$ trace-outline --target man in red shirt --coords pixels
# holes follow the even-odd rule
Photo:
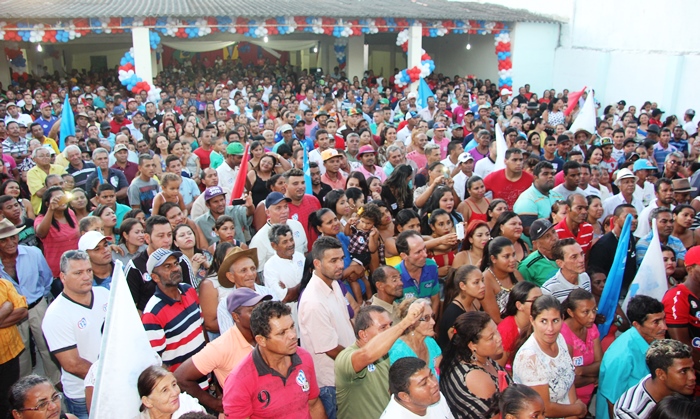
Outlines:
[[[566,217],[554,227],[560,239],[570,238],[574,238],[586,255],[590,249],[593,236],[593,226],[587,222],[588,216],[588,204],[586,199],[582,194],[574,193],[567,198],[566,202],[570,209]]]
[[[302,170],[293,168],[283,174],[287,182],[287,187],[286,196],[292,200],[289,203],[289,218],[301,223],[307,236],[308,251],[319,234],[314,229],[309,229],[309,220],[311,213],[321,209],[320,203],[316,197],[310,194],[306,194],[306,187],[304,173]]]
[[[115,135],[120,133],[122,127],[131,124],[131,121],[125,118],[125,111],[123,107],[119,106],[115,106],[113,110],[113,114],[114,118],[110,122],[110,131]]]
[[[504,199],[508,205],[509,209],[513,208],[515,202],[519,196],[533,184],[533,175],[523,171],[523,161],[522,150],[515,148],[509,148],[505,154],[505,162],[506,168],[492,172],[483,180],[487,191],[492,191],[493,199]]]
[[[295,328],[290,309],[286,304],[278,301],[267,301],[261,303],[253,309],[250,320],[250,328],[257,344],[253,350],[229,376],[224,386],[223,406],[226,417],[235,418],[250,418],[293,417],[317,419],[326,417],[323,405],[319,399],[320,390],[317,383],[314,365],[310,354],[298,346]]]
[[[199,157],[201,169],[204,170],[210,166],[210,155],[212,151],[212,142],[211,137],[212,135],[210,130],[206,129],[200,131],[199,142],[199,147],[192,152]]]

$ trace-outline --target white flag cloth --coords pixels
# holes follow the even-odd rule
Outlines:
[[[137,380],[142,371],[152,365],[162,363],[159,356],[152,348],[130,293],[121,262],[116,260],[112,278],[109,304],[105,322],[90,413],[90,418],[107,419],[116,419],[131,418],[138,415],[141,403],[137,388]]]
[[[665,272],[660,240],[658,234],[656,220],[652,220],[652,226],[653,236],[635,277],[630,287],[621,309],[625,312],[630,299],[636,295],[644,295],[649,296],[661,301],[668,288],[668,284]]]
[[[578,130],[584,130],[591,134],[596,133],[596,113],[594,96],[592,90],[589,90],[584,104],[569,130],[575,134]],[[575,104],[570,104],[570,106],[575,106]]]
[[[495,136],[497,151],[496,161],[492,173],[498,170],[505,169],[505,157],[508,146],[505,139],[503,132],[501,129],[500,124],[496,123],[495,126]]]

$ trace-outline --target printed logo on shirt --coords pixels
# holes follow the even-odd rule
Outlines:
[[[691,303],[690,303],[692,308],[695,309],[697,308],[697,303],[695,301],[691,301]]]
[[[297,263],[298,266],[303,268],[304,262],[300,260]]]
[[[404,296],[405,299],[414,298],[415,296],[415,294],[410,292],[409,293],[405,293]]]
[[[78,323],[78,328],[82,330],[83,329],[86,327],[87,327],[87,322],[86,318],[81,318],[81,319]]]
[[[581,356],[575,356],[577,357],[573,357],[573,363],[575,367],[578,367],[583,366],[583,357]]]
[[[368,372],[374,372],[376,369],[375,365],[372,363],[373,364],[369,364],[367,367]]]
[[[365,244],[365,240],[364,238],[360,236],[358,239],[358,240],[360,243],[361,244]]]
[[[691,343],[694,348],[696,348],[700,349],[700,337],[696,337],[692,339]]]
[[[309,391],[310,387],[310,385],[307,379],[303,370],[300,370],[296,378],[296,380],[297,384],[301,387],[302,391],[307,392]]]
[[[213,231],[209,234],[211,234],[211,237],[217,237],[217,235],[215,231]]]
[[[146,273],[148,272],[142,274],[142,278],[144,282],[150,282],[152,279],[150,275],[150,274]]]
[[[398,208],[397,203],[395,203],[391,204],[391,206],[392,210],[396,210]]]
[[[432,288],[434,284],[430,282],[428,283],[427,283],[423,286],[426,288]]]
[[[298,214],[293,214],[292,217],[293,220],[298,221]]]
[[[295,231],[294,234],[295,237],[298,238],[300,237],[300,233],[299,231]]]

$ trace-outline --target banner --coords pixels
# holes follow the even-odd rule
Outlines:
[[[604,315],[606,320],[605,323],[598,325],[600,336],[606,336],[615,317],[617,307],[622,285],[626,262],[629,243],[631,236],[631,229],[632,215],[628,214],[622,229],[619,239],[613,262],[607,278],[599,304],[598,313]]]
[[[630,299],[637,295],[645,295],[661,301],[668,289],[668,284],[664,268],[663,255],[661,250],[661,246],[656,223],[654,218],[652,225],[653,236],[651,241],[628,292],[622,306],[622,310],[626,312],[627,306]]]
[[[67,93],[62,110],[60,126],[59,147],[59,151],[63,152],[65,148],[65,138],[68,136],[75,136],[76,132],[75,127],[75,120],[73,112],[69,100],[69,96]]]

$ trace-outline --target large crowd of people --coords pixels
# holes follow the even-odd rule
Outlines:
[[[487,80],[435,74],[426,79],[435,95],[424,99],[369,71],[350,80],[337,67],[326,75],[274,64],[250,65],[228,62],[168,68],[153,81],[163,89],[157,101],[123,90],[113,72],[81,72],[36,78],[0,90],[0,134],[3,163],[0,188],[0,418],[89,417],[115,261],[122,261],[126,281],[148,337],[161,362],[144,370],[137,381],[142,411],[119,412],[125,418],[358,418],[698,418],[700,360],[700,144],[694,110],[668,116],[655,102],[596,104],[596,126],[569,130],[589,98],[571,99],[567,90],[534,93],[527,84],[514,93]],[[635,292],[634,278],[653,241],[655,219],[664,263],[655,273],[669,289],[661,301]],[[622,282],[610,281],[621,301],[606,335],[597,326],[612,321],[597,312],[621,240],[628,241]],[[63,115],[72,110],[76,126],[67,134]],[[498,126],[508,149],[496,147]]]

